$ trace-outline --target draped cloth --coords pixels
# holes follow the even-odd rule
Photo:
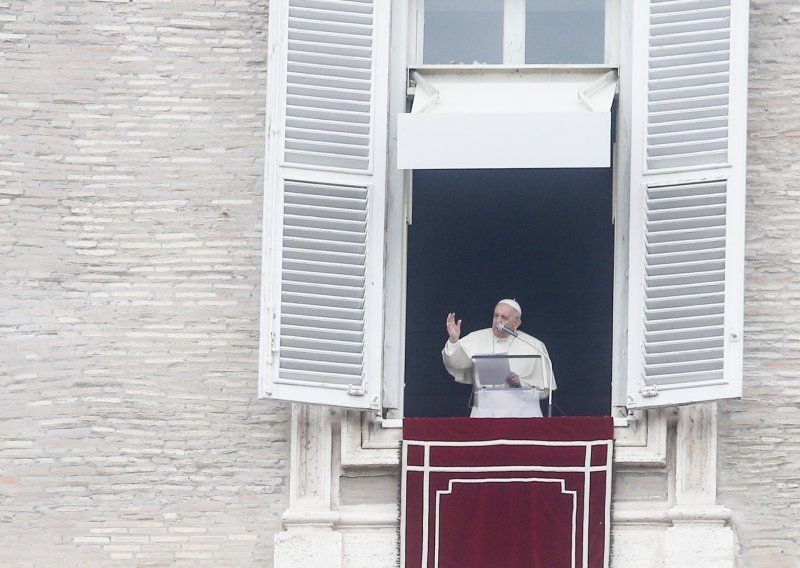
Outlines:
[[[404,420],[402,514],[403,518],[403,565],[407,568],[482,568],[493,566],[508,568],[603,568],[608,563],[613,424],[610,417],[564,417],[538,420],[516,419],[473,420],[462,418],[434,419],[408,419]]]

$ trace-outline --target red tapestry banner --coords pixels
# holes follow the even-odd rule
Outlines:
[[[613,424],[611,417],[564,417],[541,419],[473,419],[467,418],[405,419],[403,434],[402,543],[403,567],[408,568],[599,568],[608,566],[609,530]]]

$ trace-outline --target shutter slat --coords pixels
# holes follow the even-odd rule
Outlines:
[[[294,369],[290,368],[280,370],[278,377],[281,383],[288,385],[312,386],[322,389],[340,387],[346,387],[352,384],[352,373],[337,373],[313,371],[308,369]]]
[[[319,344],[312,349],[298,348],[283,344],[281,345],[282,355],[289,364],[284,367],[294,369],[305,368],[310,370],[323,372],[338,371],[345,369],[360,369],[364,360],[360,352],[355,353],[329,349],[334,346],[332,343]],[[324,358],[325,363],[319,363],[317,358]]]
[[[286,236],[283,241],[288,249],[309,250],[315,251],[319,249],[328,251],[330,253],[342,253],[352,255],[362,255],[366,248],[365,243],[359,243],[341,242],[326,240],[317,238],[290,237]]]
[[[342,264],[363,266],[365,262],[365,255],[361,254],[346,254],[328,251],[327,250],[326,255],[327,261]],[[317,259],[318,255],[316,251],[297,249],[285,249],[284,254],[285,259],[304,261],[313,261]]]
[[[722,360],[723,352],[722,347],[711,348],[689,349],[679,349],[674,351],[649,354],[645,357],[646,365],[663,369],[669,368],[674,369],[677,364],[686,364],[694,366],[701,364],[710,364],[713,362]],[[722,368],[719,366],[713,366],[713,368]]]
[[[368,123],[370,118],[357,113],[335,109],[326,109],[324,110],[310,109],[302,107],[293,106],[287,107],[287,111],[293,112],[296,118],[309,120],[334,121],[344,123],[345,125],[350,124],[355,128]],[[291,137],[291,129],[287,129],[287,136]]]
[[[719,128],[702,128],[700,124],[695,127],[684,127],[686,131],[690,131],[699,139],[707,143],[714,141],[726,140],[728,133],[727,127]],[[661,148],[669,147],[671,148],[683,141],[680,133],[655,133],[648,137],[648,141],[652,144]]]
[[[359,210],[349,210],[319,205],[315,206],[303,204],[286,204],[286,215],[292,219],[292,223],[302,227],[309,227],[322,228],[340,231],[346,231],[351,233],[355,231],[363,231],[366,220],[366,212]]]
[[[720,121],[722,126],[727,125],[727,108],[724,105],[720,106],[706,106],[700,109],[687,110],[683,109],[658,111],[649,113],[648,117],[652,126],[660,126],[666,123],[684,124],[688,126],[699,120],[705,120],[710,119]]]
[[[718,116],[712,117],[697,118],[690,120],[670,120],[668,116],[661,116],[662,120],[654,120],[653,124],[650,131],[652,136],[659,136],[667,134],[678,133],[687,130],[701,129],[706,130],[712,130],[716,131],[722,129],[727,133],[727,122]]]
[[[724,271],[712,271],[705,270],[686,274],[670,274],[655,276],[646,276],[645,281],[648,290],[660,291],[666,287],[684,287],[703,284],[724,282]]]
[[[697,153],[693,154],[687,153],[664,157],[654,157],[648,160],[648,165],[654,169],[668,170],[670,169],[693,168],[699,168],[712,162],[720,163],[724,162],[727,156],[727,149],[714,152]]]
[[[328,51],[329,47],[343,51],[354,50],[371,49],[372,45],[371,38],[348,35],[326,34],[327,33],[310,30],[304,30],[290,29],[288,36],[290,41],[301,41],[307,47],[312,45],[323,51]],[[333,49],[329,52],[334,53]]]
[[[724,381],[723,372],[723,363],[720,359],[716,364],[702,366],[698,365],[673,366],[657,367],[654,366],[648,367],[652,375],[659,377],[658,385],[662,387],[668,387],[672,385],[680,385],[680,386],[691,385],[697,387],[701,386],[710,382],[721,383]]]
[[[340,318],[327,318],[320,316],[309,317],[307,309],[304,313],[300,314],[289,312],[282,314],[281,322],[283,327],[284,335],[289,335],[288,330],[298,328],[302,328],[306,325],[323,329],[334,330],[342,330],[346,332],[363,332],[363,323],[356,319],[347,320]]]
[[[368,168],[368,161],[354,157],[345,157],[316,152],[291,151],[287,149],[285,153],[285,159],[298,165],[302,165],[326,167],[333,169],[351,170]]]
[[[705,338],[703,337],[692,337],[688,339],[681,339],[667,336],[659,338],[655,337],[651,338],[648,346],[647,353],[657,354],[664,353],[674,353],[716,348],[724,348],[724,343],[720,338],[716,337]]]
[[[286,146],[287,150],[287,156],[291,153],[301,153],[304,155],[313,155],[328,156],[332,158],[355,159],[362,157],[366,159],[369,151],[368,147],[363,147],[345,144],[328,144],[320,142],[316,143],[310,143],[305,140],[287,140]]]
[[[291,349],[295,349],[303,351],[310,351],[319,352],[327,350],[336,353],[361,353],[360,342],[356,341],[350,342],[328,339],[321,340],[309,337],[298,337],[286,337],[282,338],[282,346]]]
[[[313,88],[323,91],[325,90],[342,93],[343,96],[349,93],[355,93],[370,94],[370,84],[364,81],[345,77],[328,76],[297,73],[292,73],[290,76],[291,81],[287,89],[287,93],[298,88]]]
[[[727,96],[713,96],[687,97],[677,96],[669,100],[657,101],[658,94],[654,93],[651,97],[651,101],[648,107],[649,113],[658,114],[671,112],[678,116],[683,116],[683,113],[688,113],[692,112],[697,113],[720,107],[724,108],[727,102]]]
[[[290,323],[285,323],[282,328],[286,336],[282,336],[282,341],[286,340],[289,341],[294,340],[301,341],[305,339],[311,339],[326,343],[342,343],[358,345],[360,350],[363,340],[363,330],[347,330],[338,328],[330,329],[332,328],[317,327],[309,325],[307,321],[297,325]]]
[[[649,286],[650,298],[653,299],[670,298],[676,296],[683,296],[690,297],[696,295],[715,293],[724,293],[724,284],[720,281],[709,283],[697,283],[679,286],[659,286],[655,284]]]
[[[681,318],[675,317],[658,320],[654,319],[647,319],[645,325],[645,329],[652,332],[661,331],[688,331],[692,329],[698,329],[710,327],[717,327],[724,323],[720,314],[704,314],[702,315]]]
[[[327,235],[329,240],[357,243],[365,243],[365,238],[363,232],[359,232],[364,228],[365,223],[349,222],[331,218],[324,218],[305,216],[287,216],[285,232],[286,236],[295,236],[313,239]]]
[[[647,331],[645,335],[647,341],[646,350],[650,350],[666,343],[675,342],[682,342],[687,343],[705,341],[721,341],[721,337],[723,333],[723,327],[711,325],[702,327],[691,327],[684,329],[679,328],[675,329],[666,329]]]
[[[729,79],[726,66],[721,63],[703,63],[692,65],[666,66],[651,70],[648,85],[651,90],[649,98],[651,102],[672,99],[685,99],[715,96],[727,96]]]
[[[705,38],[700,41],[692,41],[654,42],[651,47],[650,54],[653,61],[658,61],[664,58],[674,58],[673,60],[679,62],[685,59],[691,61],[702,61],[706,60],[713,61],[717,61],[716,53],[723,53],[727,54],[728,39],[727,35],[714,38]]]
[[[654,233],[653,238],[648,241],[647,251],[653,254],[666,254],[672,252],[680,253],[681,252],[697,250],[707,250],[711,248],[724,248],[724,229],[720,227],[722,234],[718,235],[708,234],[713,231],[705,228],[695,231],[697,238],[691,239],[687,239],[685,234],[676,235],[674,231],[668,231],[660,233]]]
[[[297,118],[287,122],[287,127],[291,127],[294,132],[302,133],[307,132],[316,132],[323,136],[330,132],[334,132],[338,135],[343,135],[345,134],[355,136],[368,137],[368,126],[362,125],[360,126],[342,122],[335,121],[321,120],[308,121],[301,118]]]
[[[284,293],[292,293],[325,296],[331,299],[329,300],[334,302],[334,298],[351,299],[355,299],[359,301],[363,301],[363,297],[358,294],[358,290],[347,286],[337,286],[307,281],[301,282],[285,281]]]
[[[283,299],[285,312],[284,316],[307,316],[316,320],[340,320],[343,325],[349,325],[353,322],[360,324],[363,320],[363,302],[358,303],[353,307],[338,308],[336,307],[328,307],[321,303],[314,302],[315,298],[310,296],[298,297],[294,295],[283,295]],[[305,301],[306,303],[291,304],[293,300]]]
[[[658,104],[664,101],[671,103],[679,101],[712,97],[727,97],[728,88],[727,77],[723,75],[717,74],[719,81],[714,81],[714,74],[702,73],[694,75],[682,74],[677,76],[665,74],[663,78],[652,81],[654,90],[651,99],[651,108],[657,107]]]
[[[335,108],[336,112],[345,111],[352,113],[360,113],[369,108],[369,101],[360,101],[349,99],[326,98],[318,96],[291,95],[287,97],[287,105],[291,107],[318,109],[324,109]]]
[[[307,271],[297,271],[285,270],[283,281],[293,285],[305,283],[314,284],[344,287],[352,287],[359,289],[363,284],[363,278],[343,275],[339,275],[315,273]]]
[[[351,297],[333,296],[322,293],[315,293],[301,292],[296,289],[284,291],[282,297],[284,302],[291,303],[305,303],[318,306],[327,306],[336,309],[343,310],[350,312],[357,310],[362,310],[364,306],[363,298],[357,297]]]
[[[660,58],[652,58],[651,63],[651,69],[649,77],[649,84],[655,92],[665,88],[664,79],[687,79],[695,78],[699,83],[702,79],[710,84],[721,83],[727,84],[728,74],[727,53],[714,53],[704,55],[712,60],[695,63],[683,61],[683,56],[671,56]]]
[[[311,380],[316,380],[315,375],[321,375],[338,376],[343,379],[360,374],[363,367],[360,363],[343,363],[331,360],[333,357],[323,363],[314,360],[310,354],[306,353],[291,353],[299,358],[294,358],[287,356],[282,358],[282,363],[281,374],[287,371],[303,372],[304,376]]]
[[[290,12],[290,17],[300,17],[328,24],[338,22],[371,25],[371,10],[366,9],[367,7],[362,5],[362,10],[353,9],[352,5],[346,9],[336,9],[336,5],[320,2],[315,4],[300,1],[302,2],[294,2],[294,7]]]
[[[293,133],[293,138],[299,140],[307,140],[312,141],[317,140],[334,143],[338,142],[348,144],[364,145],[369,143],[369,138],[355,134],[340,132],[333,133],[317,130],[307,130],[300,128],[296,128]]]
[[[304,260],[296,261],[285,259],[283,265],[284,269],[288,271],[294,271],[295,275],[309,274],[339,276],[349,276],[359,278],[363,277],[364,271],[363,265],[347,265],[335,262],[313,261]]]
[[[339,80],[344,79],[349,79],[356,83],[360,82],[368,85],[370,78],[370,69],[361,69],[354,66],[340,65],[336,66],[330,65],[323,65],[301,62],[295,62],[290,59],[288,70],[289,76],[309,77],[309,79],[334,77]]]
[[[674,305],[664,308],[645,309],[645,316],[648,322],[659,323],[668,320],[693,320],[696,318],[712,318],[723,313],[724,305],[716,298],[717,303],[713,304],[693,305]]]
[[[333,54],[329,53],[323,54],[298,50],[290,50],[290,61],[311,65],[320,66],[330,66],[334,67],[342,64],[344,59],[348,67],[368,70],[372,67],[368,52],[362,56],[350,55],[343,56],[338,54]]]
[[[288,89],[288,95],[293,96],[300,96],[310,98],[316,100],[322,100],[335,103],[340,100],[362,102],[369,102],[370,98],[370,93],[364,90],[343,88],[332,89],[326,86],[312,83],[307,85],[303,84],[297,84]]]

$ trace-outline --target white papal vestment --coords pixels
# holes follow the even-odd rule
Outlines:
[[[447,341],[442,352],[444,366],[457,382],[473,385],[474,396],[471,417],[542,417],[539,399],[548,398],[550,391],[557,388],[550,360],[545,345],[539,340],[521,331],[517,331],[519,337],[496,338],[492,329],[488,328],[471,333],[455,343]],[[504,354],[512,355],[544,355],[540,358],[530,359],[522,358],[509,360],[511,371],[518,375],[523,388],[488,389],[476,388],[475,384],[473,356],[484,354]]]

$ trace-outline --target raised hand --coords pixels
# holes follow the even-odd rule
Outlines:
[[[458,341],[460,337],[461,331],[461,326],[462,320],[455,320],[455,313],[449,313],[446,322],[446,326],[450,342],[454,343]]]

